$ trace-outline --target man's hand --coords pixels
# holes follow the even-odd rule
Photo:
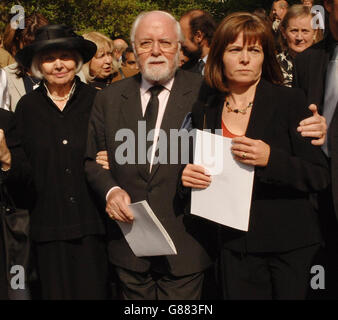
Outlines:
[[[110,168],[109,169],[108,155],[106,150],[102,151],[99,151],[96,156],[96,162],[101,165],[104,169],[109,170]]]
[[[270,146],[263,141],[259,140],[251,139],[243,136],[241,137],[236,137],[232,139],[232,152],[235,156],[235,159],[245,164],[256,166],[265,167],[268,163],[270,155]]]
[[[132,213],[128,206],[131,202],[131,200],[127,192],[122,189],[118,188],[116,188],[109,193],[106,204],[106,211],[110,217],[111,218],[118,221],[132,223],[132,222],[134,218]]]
[[[299,123],[299,127],[297,129],[298,133],[299,131],[303,137],[309,137],[316,138],[311,141],[312,145],[320,146],[324,144],[327,131],[327,128],[326,119],[322,116],[318,114],[317,107],[314,103],[309,106],[309,109],[313,112],[313,116],[310,117],[303,120]]]
[[[10,169],[11,165],[11,154],[7,146],[7,145],[4,132],[1,128],[0,130],[0,160],[2,169],[5,170],[5,171]]]

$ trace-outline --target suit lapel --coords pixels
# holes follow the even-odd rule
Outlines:
[[[263,79],[262,78],[257,87],[253,106],[251,114],[246,132],[246,136],[252,139],[262,139],[266,127],[269,123],[274,111],[273,94],[274,91],[272,85]]]
[[[147,180],[148,176],[144,167],[146,164],[138,164],[139,161],[138,156],[138,147],[139,149],[138,141],[139,137],[138,126],[138,122],[143,120],[142,111],[140,91],[141,81],[141,75],[139,74],[132,78],[132,82],[121,92],[120,105],[121,116],[121,120],[119,124],[119,128],[123,128],[130,129],[134,133],[135,137],[135,152],[136,162],[137,168],[141,177],[145,180]]]
[[[224,102],[224,94],[214,94],[209,97],[206,104],[205,109],[205,119],[203,119],[203,129],[211,129],[213,133],[215,129],[221,129],[222,127],[222,114]]]

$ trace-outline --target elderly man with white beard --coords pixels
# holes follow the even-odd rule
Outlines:
[[[182,164],[172,163],[157,163],[155,152],[149,152],[145,163],[137,156],[135,163],[124,163],[119,159],[117,149],[126,141],[117,141],[116,134],[126,129],[133,132],[136,145],[132,152],[134,156],[139,154],[145,141],[138,129],[141,122],[146,123],[146,133],[152,130],[156,134],[147,143],[147,147],[156,149],[159,129],[169,137],[170,129],[179,129],[197,99],[201,83],[201,76],[178,69],[180,48],[183,38],[179,24],[170,14],[160,11],[141,13],[136,19],[131,29],[131,40],[140,70],[140,74],[116,83],[98,93],[93,108],[89,124],[88,142],[85,165],[87,177],[90,185],[97,193],[106,207],[108,236],[108,249],[110,261],[116,270],[120,297],[124,299],[180,299],[185,300],[200,299],[205,270],[211,265],[211,260],[201,235],[206,235],[209,239],[214,232],[208,232],[206,225],[191,215],[184,215],[186,202],[178,197],[176,191]],[[146,200],[172,239],[177,249],[177,255],[149,257],[136,257],[128,245],[115,220],[127,223],[133,223],[133,215],[128,204]],[[109,171],[95,161],[97,153],[102,150],[107,150],[109,162]],[[167,154],[179,151],[171,149],[169,138],[166,146]]]

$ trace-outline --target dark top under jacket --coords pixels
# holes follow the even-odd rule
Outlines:
[[[61,112],[47,95],[46,90],[43,84],[34,91],[22,97],[17,106],[16,116],[19,135],[24,149],[32,169],[37,196],[37,200],[31,215],[31,231],[32,239],[36,241],[69,240],[88,235],[105,233],[103,222],[92,200],[93,196],[88,189],[83,168],[83,158],[85,151],[89,116],[96,91],[76,78],[76,89],[62,112]]]
[[[296,130],[300,121],[312,115],[308,109],[304,94],[302,90],[276,86],[262,79],[257,87],[254,104],[245,136],[254,139],[259,139],[270,145],[271,149],[269,161],[267,167],[256,167],[255,172],[250,216],[249,229],[247,233],[224,227],[222,233],[223,243],[228,248],[242,252],[281,252],[300,248],[320,242],[321,238],[317,214],[309,199],[309,194],[324,190],[329,185],[329,173],[327,160],[320,147],[311,145],[311,139],[302,137]],[[193,123],[195,128],[203,128],[204,113],[206,116],[206,129],[220,129],[224,99],[224,95],[220,94],[209,95],[208,103],[197,103],[193,109]]]

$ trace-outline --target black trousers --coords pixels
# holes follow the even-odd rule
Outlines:
[[[36,249],[38,271],[41,284],[41,293],[42,299],[64,300],[83,299],[107,299],[108,295],[108,266],[105,241],[102,236],[95,235],[84,237],[80,239],[39,243],[35,243]]]
[[[320,249],[316,255],[314,261],[314,265],[319,265],[323,267],[325,271],[325,289],[310,290],[309,295],[309,299],[317,300],[322,299],[338,299],[338,224],[336,215],[334,209],[332,195],[330,186],[326,191],[321,193],[319,197],[319,220],[324,241],[324,245]]]
[[[152,271],[141,273],[136,272],[119,267],[115,267],[118,281],[119,293],[119,298],[125,300],[199,300],[201,297],[203,284],[204,274],[203,272],[179,277],[168,274],[162,274]]]
[[[309,285],[310,273],[313,258],[319,247],[319,244],[283,253],[248,253],[244,254],[224,248],[221,252],[219,269],[221,273],[220,277],[222,283],[224,298],[233,300],[269,300],[273,299],[280,300],[292,300],[305,299]]]

